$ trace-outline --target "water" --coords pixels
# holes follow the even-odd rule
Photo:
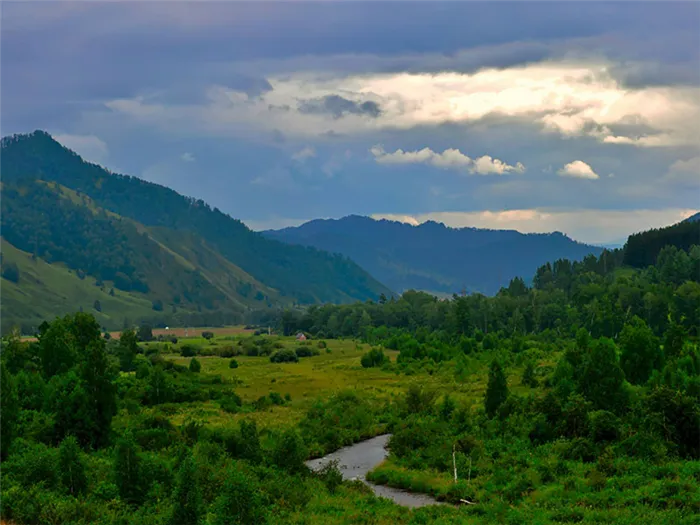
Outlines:
[[[305,464],[313,470],[317,470],[332,460],[338,460],[338,466],[345,480],[357,479],[368,485],[374,492],[378,496],[390,499],[400,505],[415,508],[441,503],[428,495],[410,492],[381,485],[377,485],[367,481],[365,477],[368,472],[385,460],[388,455],[386,447],[391,434],[384,434],[338,450],[321,458],[308,461]]]

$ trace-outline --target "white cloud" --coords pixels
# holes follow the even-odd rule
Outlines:
[[[464,154],[458,149],[447,149],[440,153],[435,152],[429,148],[413,151],[406,151],[399,149],[392,153],[387,153],[381,145],[376,145],[369,149],[378,164],[414,164],[418,163],[429,164],[442,169],[464,169],[470,172],[485,175],[489,174],[520,173],[525,171],[524,165],[519,162],[512,166],[500,160],[487,155],[474,159]]]
[[[316,156],[316,152],[314,148],[309,146],[307,146],[299,151],[294,153],[291,158],[296,161],[303,163],[306,159],[311,158]]]
[[[57,134],[52,137],[64,146],[76,152],[87,161],[95,163],[103,163],[109,155],[109,151],[106,143],[96,136],[92,135]]]
[[[576,160],[567,164],[561,169],[557,171],[558,175],[565,177],[588,179],[596,180],[600,178],[598,174],[586,163],[580,160]]]
[[[697,212],[698,210],[680,208],[621,210],[605,210],[591,209],[565,210],[541,208],[498,211],[440,212],[408,215],[402,214],[373,214],[372,218],[379,219],[383,218],[410,223],[415,225],[431,220],[443,223],[452,227],[472,227],[498,229],[512,229],[525,233],[543,233],[560,231],[579,241],[595,244],[615,242],[633,233],[657,227],[674,224]]]
[[[675,162],[669,167],[668,171],[663,178],[663,181],[668,183],[689,186],[700,186],[700,156],[684,160],[679,160]]]
[[[250,133],[251,128],[266,132],[277,129],[288,135],[315,137],[325,133],[358,134],[388,129],[410,129],[418,126],[477,122],[492,116],[530,122],[540,126],[543,132],[552,131],[567,136],[590,136],[603,143],[624,144],[641,147],[659,147],[679,145],[696,145],[700,126],[700,88],[685,86],[624,87],[612,74],[617,64],[601,60],[585,61],[551,61],[499,69],[483,69],[472,73],[442,72],[433,74],[401,73],[379,73],[342,75],[334,72],[301,72],[267,77],[271,90],[252,98],[243,93],[220,86],[212,86],[207,93],[209,100],[206,104],[167,106],[142,97],[114,100],[107,103],[109,109],[143,121],[173,129],[173,123],[187,121],[193,130],[200,129],[215,134]],[[370,104],[378,109],[377,113],[350,112],[341,117],[321,111],[300,111],[303,101],[320,100],[330,96],[341,96],[351,105]]]
[[[187,162],[193,162],[197,159],[195,157],[192,153],[186,152],[185,152],[180,157],[182,161]]]

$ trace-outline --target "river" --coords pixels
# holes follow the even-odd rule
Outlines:
[[[305,462],[307,466],[313,470],[318,470],[331,460],[338,460],[338,466],[345,480],[357,479],[368,485],[374,492],[378,496],[390,499],[402,506],[414,508],[438,504],[442,504],[428,495],[410,492],[368,482],[365,477],[368,472],[381,463],[387,458],[388,452],[386,447],[391,434],[384,434],[340,449],[326,456]]]

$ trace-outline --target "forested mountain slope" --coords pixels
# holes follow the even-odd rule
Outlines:
[[[78,155],[62,146],[46,133],[38,132],[4,138],[0,149],[3,187],[2,210],[2,233],[5,240],[16,248],[52,264],[62,264],[81,278],[90,277],[98,287],[112,288],[153,302],[153,312],[173,315],[180,309],[192,312],[229,312],[238,316],[246,310],[294,303],[303,304],[373,299],[390,291],[349,259],[310,248],[291,246],[268,239],[250,230],[241,222],[198,200],[185,197],[167,188],[132,177],[114,174],[96,165],[85,162]],[[85,305],[66,305],[67,310],[51,312],[60,314],[93,304],[91,297],[84,297]],[[20,311],[14,304],[3,301],[3,314]],[[30,292],[25,298],[30,305],[35,300]]]
[[[386,220],[374,220],[367,217],[349,216],[338,220],[314,220],[297,227],[264,232],[269,237],[290,243],[314,247],[346,255],[395,291],[418,289],[432,292],[455,293],[463,290],[492,294],[516,276],[532,276],[540,265],[548,261],[564,258],[579,260],[589,254],[601,254],[602,248],[579,243],[558,232],[547,234],[524,234],[510,230],[492,230],[472,228],[449,228],[442,224],[430,221],[417,226]]]

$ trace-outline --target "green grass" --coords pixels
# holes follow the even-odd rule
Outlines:
[[[17,284],[2,278],[2,301],[1,312],[3,329],[7,329],[16,324],[38,327],[44,320],[51,320],[57,316],[75,312],[81,308],[86,312],[92,313],[101,325],[113,328],[120,328],[124,318],[134,319],[153,315],[152,304],[150,300],[116,290],[114,296],[109,295],[110,286],[108,282],[102,289],[95,285],[95,279],[89,276],[81,279],[72,271],[60,264],[49,264],[41,259],[32,260],[31,255],[16,248],[2,239],[2,255],[4,261],[17,263],[20,273],[20,279]],[[93,306],[95,300],[100,300],[101,312],[96,311]]]

